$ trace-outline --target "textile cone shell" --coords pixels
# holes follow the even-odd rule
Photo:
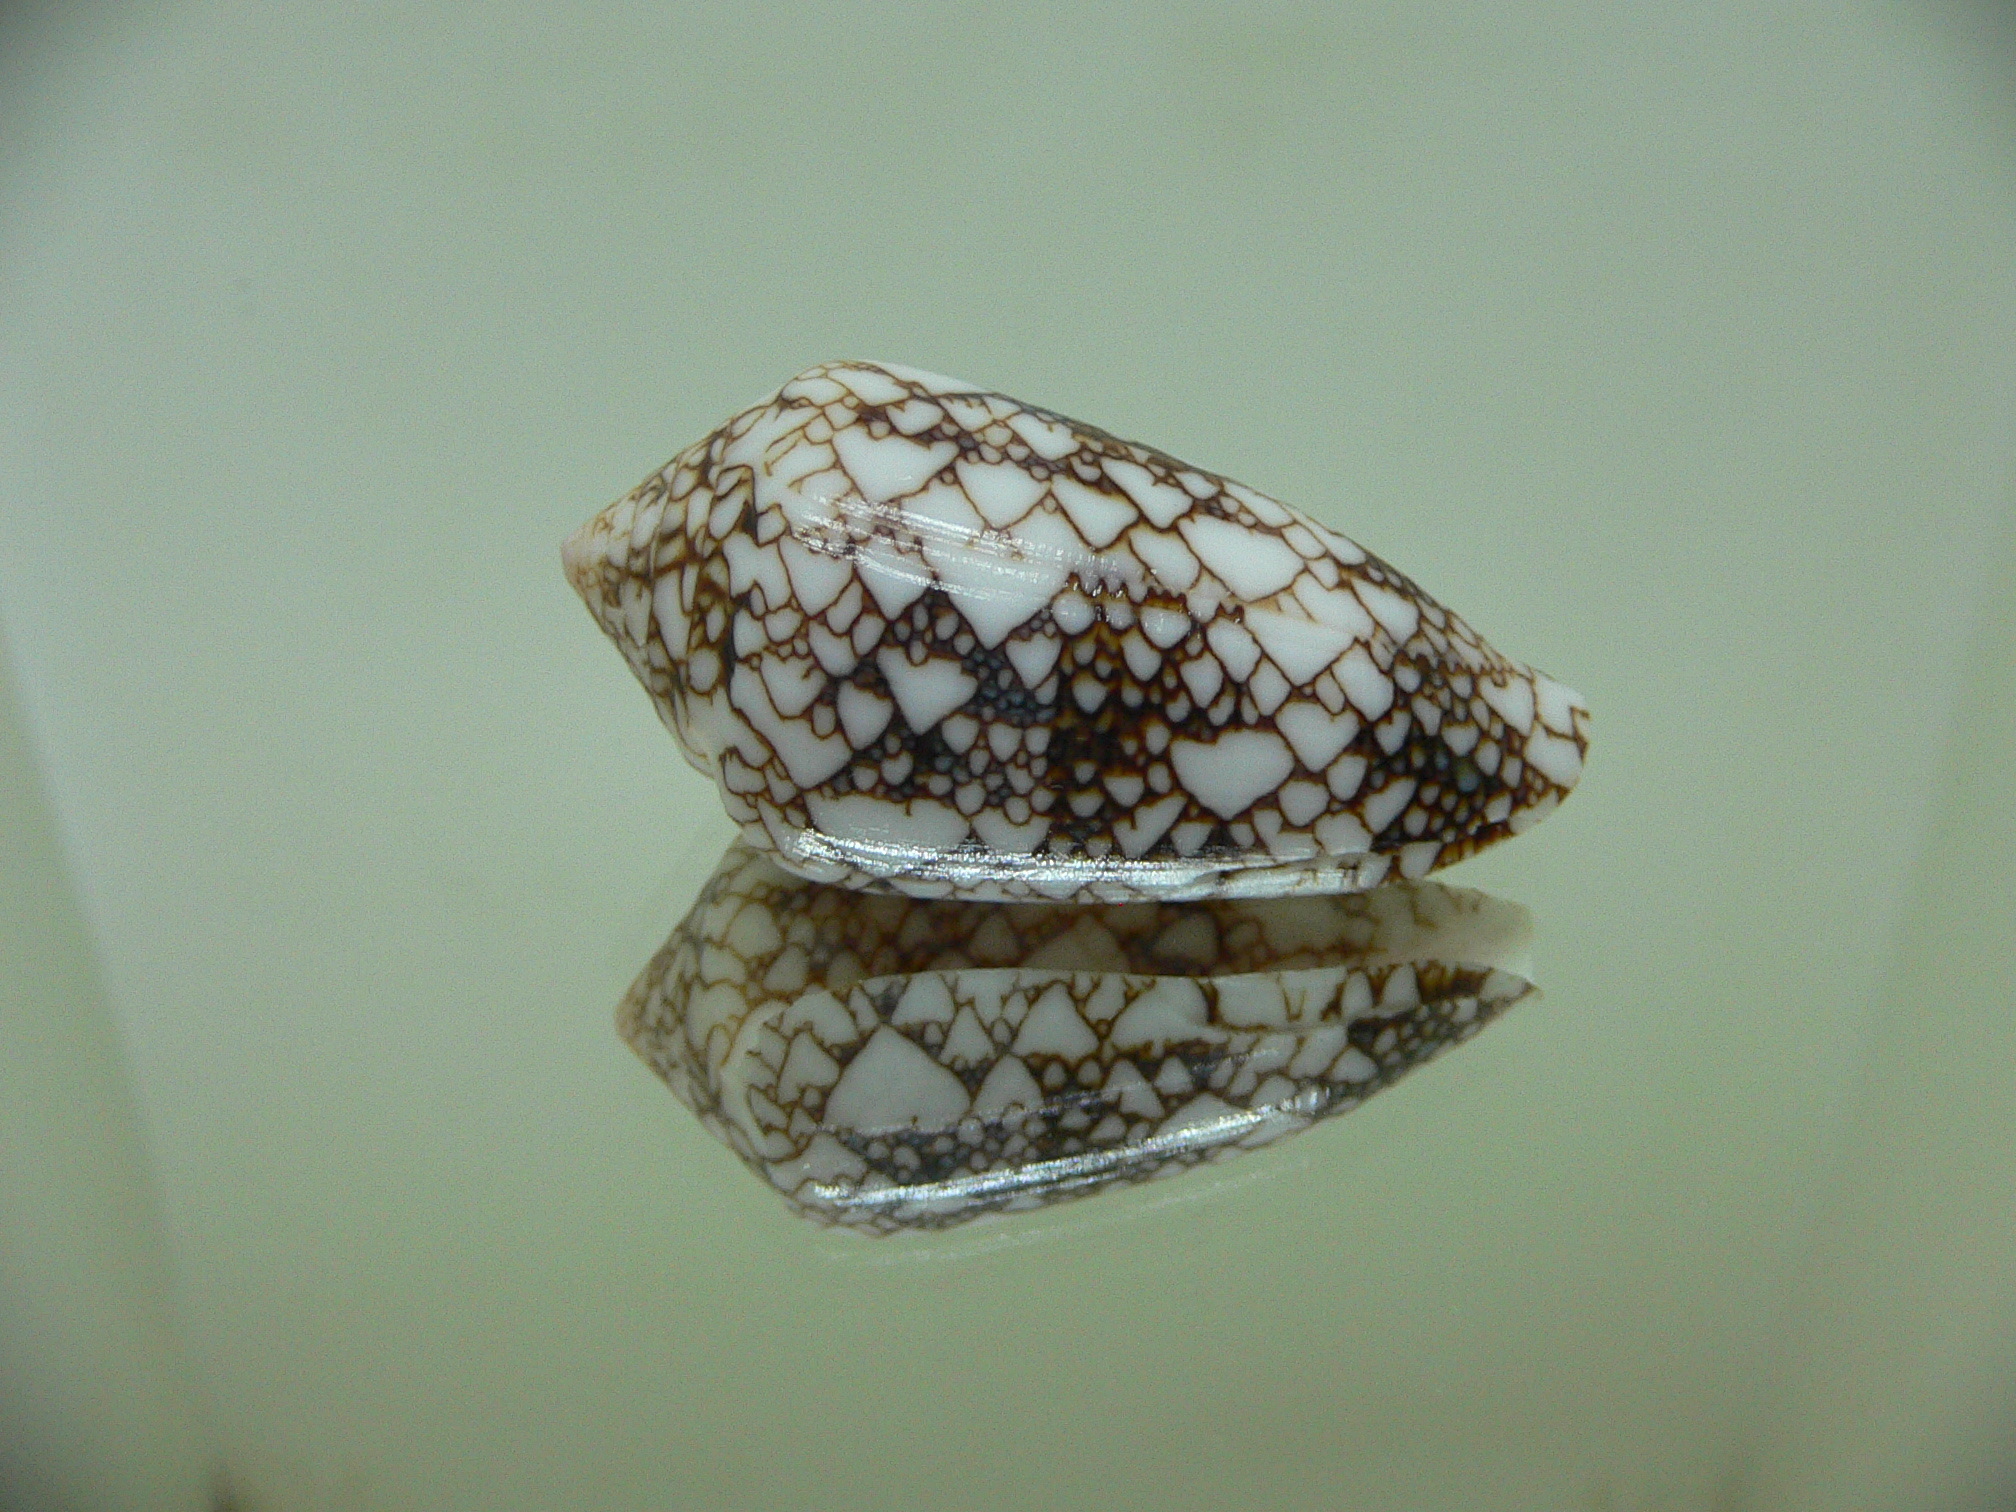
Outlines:
[[[1529,827],[1552,810],[1581,776],[1588,711],[1566,686],[1504,657],[1402,574],[1315,520],[1254,490],[1084,424],[956,381],[888,364],[833,363],[812,369],[703,439],[585,525],[563,548],[567,574],[644,685],[690,761],[711,777],[746,839],[800,877],[933,898],[1101,900],[1202,898],[1371,887],[1392,874],[1414,879]]]

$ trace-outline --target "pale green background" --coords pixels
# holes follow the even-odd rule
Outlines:
[[[2016,669],[2016,52],[2001,13],[1929,4],[1440,9],[1213,5],[437,6],[191,2],[17,6],[0,15],[0,601],[14,684],[0,695],[0,1499],[25,1508],[199,1508],[224,1474],[239,1505],[276,1512],[699,1508],[1958,1508],[2007,1504],[2016,1434]],[[1499,644],[1581,689],[1598,719],[1584,787],[1543,829],[1456,874],[1534,910],[1545,999],[1364,1111],[1228,1170],[958,1237],[870,1246],[793,1222],[614,1039],[610,1009],[711,865],[726,825],[558,574],[561,535],[693,438],[810,362],[880,357],[965,376],[1142,438],[1298,502],[1413,573]]]

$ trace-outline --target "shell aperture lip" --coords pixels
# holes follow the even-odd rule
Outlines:
[[[835,362],[813,368],[690,447],[580,529],[562,551],[565,570],[695,765],[710,774],[745,839],[803,878],[929,897],[1094,901],[1236,897],[1371,887],[1390,877],[1414,879],[1532,826],[1573,789],[1587,755],[1588,709],[1567,687],[1502,655],[1399,571],[1291,506],[1161,452],[1002,395],[893,364]]]

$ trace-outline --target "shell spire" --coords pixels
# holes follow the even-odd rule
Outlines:
[[[832,363],[813,368],[689,448],[587,524],[563,548],[566,573],[639,678],[692,764],[710,775],[746,839],[804,878],[934,897],[1102,901],[1252,896],[1371,887],[1392,874],[1415,879],[1533,825],[1578,781],[1587,747],[1587,706],[1565,686],[1504,656],[1397,570],[1291,506],[1160,452],[975,386],[889,364]]]

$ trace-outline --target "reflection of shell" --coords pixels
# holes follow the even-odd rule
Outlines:
[[[805,883],[737,845],[618,1011],[621,1034],[710,1129],[807,1216],[873,1233],[953,1225],[992,1211],[1018,1210],[1181,1169],[1267,1142],[1352,1107],[1495,1017],[1532,990],[1519,975],[1529,919],[1516,905],[1430,883],[1396,883],[1356,894],[1185,904],[995,906],[909,900]]]
[[[1046,411],[902,367],[835,363],[811,370],[680,455],[567,542],[567,572],[749,839],[807,878],[971,898],[1186,898],[1374,885],[1390,870],[1415,878],[1537,822],[1574,786],[1586,751],[1585,708],[1569,689],[1503,657],[1401,574],[1314,520],[1246,487]]]

